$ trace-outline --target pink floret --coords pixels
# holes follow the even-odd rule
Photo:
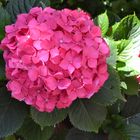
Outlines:
[[[52,112],[56,108],[60,109],[69,107],[72,103],[72,102],[78,98],[90,98],[101,88],[108,77],[107,66],[106,60],[109,55],[109,48],[104,40],[101,36],[101,31],[99,27],[95,25],[88,14],[82,11],[65,9],[61,10],[56,10],[49,7],[44,9],[36,7],[37,8],[32,8],[28,14],[22,14],[18,15],[16,23],[11,25],[6,26],[6,34],[5,38],[1,41],[1,49],[4,50],[4,57],[6,64],[6,76],[9,81],[7,85],[8,90],[11,91],[12,97],[16,98],[17,100],[24,101],[29,105],[33,106],[42,112]]]

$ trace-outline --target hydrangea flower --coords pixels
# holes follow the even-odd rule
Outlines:
[[[37,7],[31,9],[29,13],[23,14],[18,15],[17,20],[14,24],[6,26],[6,34],[5,38],[1,41],[1,49],[4,50],[4,57],[6,64],[6,76],[9,81],[7,85],[8,90],[11,91],[11,96],[19,100],[26,102],[26,104],[33,106],[42,112],[50,112],[57,108],[59,109],[69,107],[72,103],[72,102],[78,98],[90,98],[101,88],[108,77],[107,67],[106,60],[109,55],[109,48],[104,40],[101,36],[101,31],[99,27],[95,25],[88,14],[82,11],[65,9],[61,10],[56,10],[49,7],[44,9]]]

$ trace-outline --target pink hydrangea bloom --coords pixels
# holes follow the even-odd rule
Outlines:
[[[6,76],[9,81],[7,85],[8,90],[11,91],[12,97],[13,97],[21,101],[25,101],[27,105],[31,105],[35,107],[40,111],[45,112],[50,112],[57,108],[59,109],[69,107],[72,103],[72,102],[78,98],[89,98],[97,92],[101,88],[108,77],[107,67],[106,60],[109,55],[109,48],[101,36],[101,31],[99,27],[95,25],[88,14],[82,11],[65,9],[63,10],[56,10],[48,7],[44,9],[36,7],[30,10],[29,14],[22,14],[18,15],[16,23],[8,26],[6,26],[6,34],[5,38],[1,41],[1,47],[4,51],[4,58],[6,62]]]

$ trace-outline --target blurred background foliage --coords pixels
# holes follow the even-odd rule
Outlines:
[[[102,13],[106,10],[108,11],[108,16],[109,16],[116,19],[116,21],[130,14],[133,14],[135,12],[138,17],[140,17],[140,0],[50,0],[50,6],[57,9],[69,8],[72,9],[80,8],[88,12],[92,15],[93,18]],[[3,4],[3,7],[9,1],[7,0],[0,0],[1,4]],[[40,0],[35,0],[38,1]],[[47,1],[49,0],[45,0]]]
[[[120,17],[121,18],[122,18],[127,15],[132,14],[135,12],[137,15],[138,16],[140,17],[140,0],[50,0],[51,2],[51,6],[55,8],[60,9],[67,7],[68,8],[74,9],[78,7],[79,8],[81,8],[88,12],[94,17],[95,17],[100,14],[106,10],[107,10],[112,14]]]

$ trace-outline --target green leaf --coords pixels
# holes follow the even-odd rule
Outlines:
[[[135,124],[139,126],[140,126],[140,113],[138,113],[136,114],[131,116],[127,118],[126,119],[126,123],[129,124]]]
[[[3,140],[16,140],[15,136],[13,135],[7,137]]]
[[[103,37],[107,32],[109,27],[109,18],[108,20],[107,12],[106,12],[102,14],[97,17],[97,21],[99,26],[100,26],[102,33]]]
[[[77,128],[81,130],[92,132],[98,132],[98,130],[101,125],[105,119],[106,117],[107,112],[106,108],[93,102],[91,101],[93,100],[84,99],[86,100],[82,100],[78,99],[80,100],[76,100],[70,108],[69,111],[69,115],[71,123]]]
[[[119,58],[121,61],[121,55],[120,55],[129,44],[131,41],[130,40],[122,39],[118,41],[115,41],[116,46],[117,46]],[[123,59],[122,57],[122,60],[125,59],[125,55]]]
[[[60,127],[57,127],[52,137],[51,136],[51,140],[67,140],[65,139],[67,134],[69,130],[69,128],[66,128],[65,124],[63,123],[62,125],[62,123],[58,125]]]
[[[130,15],[126,17],[121,20],[115,28],[117,29],[114,30],[113,37],[116,41],[117,40],[125,39],[129,39],[131,34],[132,34],[136,31],[136,27],[137,29],[139,24],[139,19],[134,15]]]
[[[113,38],[114,33],[118,27],[120,22],[116,22],[111,28],[111,32],[110,36]]]
[[[119,51],[118,57],[118,61],[123,62],[124,62],[124,66],[118,67],[118,70],[121,71],[130,72],[129,76],[139,75],[140,73],[140,68],[139,70],[140,62],[140,58],[138,57],[139,53],[140,39],[140,22],[138,18],[134,15],[130,15],[122,19],[118,24],[117,22],[117,27],[116,25],[114,30],[113,28],[113,34],[112,32],[113,39],[118,40],[119,40],[120,44],[120,47],[118,44],[118,53]],[[121,40],[124,39],[126,40]]]
[[[25,140],[50,140],[48,139],[52,136],[53,130],[53,128],[51,127],[46,127],[41,129],[41,127],[35,123],[34,122],[33,120],[28,118],[29,119],[26,119],[23,125],[17,133],[19,135],[23,137],[24,139]]]
[[[108,107],[108,113],[111,114],[117,114],[115,115],[119,114],[122,110],[125,104],[123,101],[119,100],[117,102],[112,105]]]
[[[109,11],[108,9],[107,13],[109,20],[109,25],[111,26],[115,23],[120,21],[121,19],[117,14],[112,11]]]
[[[134,138],[131,140],[139,140],[140,138],[140,132],[139,134],[140,130],[140,113],[133,115],[125,119],[125,124],[126,122],[125,128],[125,132],[132,138]]]
[[[10,16],[6,10],[2,7],[0,7],[0,14],[1,12],[0,17],[0,40],[3,39],[3,38],[5,34],[4,30],[5,26],[11,23],[10,18]]]
[[[112,140],[130,140],[130,137],[120,129],[121,130],[112,130],[109,135],[109,138],[107,139]]]
[[[109,74],[109,78],[108,79],[105,83],[103,87],[99,90],[99,92],[95,94],[92,98],[92,100],[98,104],[100,104],[106,106],[111,105],[117,101],[119,99],[125,101],[125,100],[121,93],[120,86],[120,79],[118,74],[114,68],[110,67],[108,69]]]
[[[10,93],[7,92],[5,88],[0,88],[0,137],[4,137],[12,134],[18,130],[21,126],[27,113],[27,110],[25,105],[20,102],[17,101],[11,98]]]
[[[4,60],[2,55],[3,55],[1,51],[0,53],[0,81],[5,80],[5,65]]]
[[[123,120],[123,126],[119,128],[111,130],[110,134],[109,135],[109,140],[131,140],[131,138],[137,138],[135,139],[139,140],[140,136],[140,132],[139,134],[140,130],[140,126],[139,126],[135,124],[133,124],[133,122],[129,120],[131,118],[126,118],[128,119],[124,122]]]
[[[105,140],[106,139],[104,135],[100,134],[96,134],[87,132],[84,132],[74,128],[72,128],[69,132],[67,136],[66,135],[66,140]]]
[[[140,113],[140,97],[136,96],[132,96],[128,97],[127,101],[122,111],[122,115],[126,117],[128,117],[134,115],[138,113]]]
[[[138,80],[134,77],[126,77],[124,80],[127,86],[127,87],[126,91],[125,89],[123,90],[125,94],[130,95],[138,95],[139,85]]]
[[[108,132],[109,136],[108,139],[111,140],[130,140],[130,138],[126,132],[125,131],[125,126],[126,124],[124,122],[123,117],[117,114],[115,115],[110,114],[109,117],[108,121],[107,119],[106,122],[104,124],[104,131]]]
[[[125,132],[128,136],[128,137],[137,139],[138,140],[140,139],[140,126],[133,124],[129,124],[125,126],[124,134]]]
[[[60,122],[66,118],[67,114],[67,109],[63,109],[59,110],[55,109],[54,111],[50,113],[44,112],[40,112],[33,108],[31,108],[31,113],[33,120],[41,126],[43,127],[46,126],[52,126]]]
[[[110,49],[110,53],[111,51],[110,56],[107,60],[107,63],[112,66],[115,67],[116,67],[117,55],[118,51],[117,53],[117,47],[115,41],[108,38],[105,39]]]
[[[29,10],[33,7],[40,7],[40,6],[44,8],[45,7],[50,5],[50,0],[10,0],[7,5],[6,8],[10,15],[13,22],[16,20],[17,15],[21,13],[25,13],[29,12]]]

